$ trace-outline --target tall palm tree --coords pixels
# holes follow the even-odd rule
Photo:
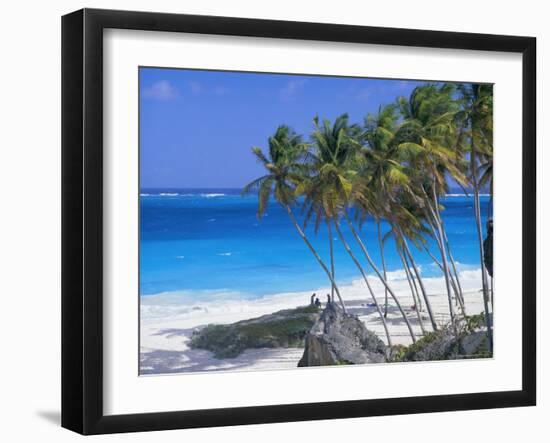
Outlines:
[[[483,244],[482,219],[480,205],[480,186],[482,182],[492,184],[492,163],[493,141],[492,111],[493,105],[493,90],[492,85],[480,84],[463,84],[459,86],[462,108],[457,114],[457,119],[460,123],[469,147],[469,179],[474,193],[474,209],[479,247],[482,281],[484,307],[490,351],[492,352],[493,346],[492,320],[489,310],[489,285],[484,256]],[[485,163],[480,175],[480,158]]]
[[[268,153],[264,154],[261,148],[253,147],[252,152],[268,172],[246,185],[243,189],[243,194],[249,193],[255,189],[258,193],[258,205],[257,214],[260,219],[266,211],[271,195],[285,209],[296,230],[327,276],[337,295],[344,313],[346,309],[338,287],[330,271],[303,231],[294,214],[292,208],[296,203],[296,187],[300,185],[304,175],[304,165],[302,160],[307,153],[308,147],[297,134],[285,125],[278,127],[274,135],[268,139]]]
[[[479,152],[477,153],[480,163],[478,168],[479,178],[478,183],[480,189],[488,189],[490,198],[487,207],[487,218],[492,218],[493,188],[493,153],[492,146],[487,146],[484,152]]]
[[[371,175],[370,179],[372,187],[376,190],[376,197],[381,201],[388,197],[389,190],[387,184],[388,178],[393,172],[393,166],[392,161],[396,160],[391,158],[395,153],[392,144],[395,139],[395,133],[398,117],[395,105],[380,106],[377,114],[369,114],[365,119],[365,129],[363,138],[367,148],[364,153],[368,158],[369,172]],[[384,251],[384,243],[382,240],[381,225],[382,219],[378,213],[375,217],[377,228],[377,235],[384,278],[387,281],[387,272]],[[388,304],[388,290],[385,288],[385,294],[384,315],[387,316]]]
[[[400,140],[402,146],[408,148],[413,154],[409,160],[415,175],[415,188],[423,198],[427,218],[433,223],[441,255],[441,260],[443,265],[451,322],[455,326],[455,313],[453,302],[448,254],[443,232],[444,228],[440,212],[439,196],[445,194],[448,190],[447,176],[451,175],[456,181],[466,186],[468,182],[462,171],[461,156],[457,148],[457,129],[455,123],[455,116],[459,109],[457,103],[454,99],[455,89],[453,85],[445,84],[441,86],[428,85],[415,88],[408,100],[401,98],[399,102],[401,112],[405,120],[397,136]]]
[[[420,287],[428,313],[433,330],[437,330],[438,328],[428,295],[421,274],[409,245],[409,241],[418,248],[425,246],[427,242],[425,238],[428,234],[428,230],[424,225],[425,220],[424,215],[415,204],[417,200],[411,192],[407,192],[400,195],[398,200],[393,205],[390,211],[390,217],[395,237],[402,248],[406,263],[410,263]]]
[[[296,194],[306,196],[303,207],[305,213],[304,226],[313,218],[315,219],[315,233],[323,221],[327,227],[329,247],[331,272],[334,280],[335,273],[333,237],[332,231],[333,221],[336,215],[339,199],[346,198],[351,186],[349,178],[353,171],[351,158],[353,154],[348,142],[348,134],[357,130],[355,126],[350,126],[348,122],[348,114],[343,114],[336,119],[332,127],[327,119],[320,126],[318,116],[313,119],[315,130],[312,135],[313,142],[312,147],[307,153],[304,159],[307,173],[302,175],[302,180],[296,190]]]
[[[406,276],[411,292],[413,300],[415,312],[416,312],[418,321],[423,335],[425,335],[426,331],[424,327],[420,310],[421,303],[419,297],[417,300],[417,294],[415,290],[415,286],[413,285],[414,279],[410,271],[410,268],[406,260],[403,246],[396,246],[397,251],[403,266]]]
[[[384,279],[387,281],[387,270],[385,258],[384,247],[384,243],[382,234],[381,229],[381,220],[377,218],[376,220],[377,230],[377,236],[379,249]],[[387,289],[384,289],[385,296],[384,299],[384,317],[387,317],[388,311],[388,293]]]
[[[397,223],[412,236],[413,230],[413,225],[421,226],[411,211],[405,211],[405,205],[411,206],[410,202],[404,201],[404,197],[413,195],[408,168],[403,164],[410,156],[410,146],[400,143],[396,136],[400,127],[396,104],[380,107],[378,114],[368,116],[365,121],[365,128],[364,137],[366,148],[363,152],[367,159],[367,173],[362,174],[358,189],[358,206],[363,214],[371,213],[378,222],[384,218],[388,221],[392,229],[389,234],[395,233]],[[433,328],[437,329],[431,306],[417,267],[411,254],[407,254],[408,244],[401,233],[395,238],[402,243],[406,256],[410,255],[410,259],[420,284]],[[379,241],[382,252],[384,243]],[[383,279],[387,280],[385,272]],[[400,221],[397,220],[400,212]]]
[[[389,345],[391,346],[391,339],[387,324],[377,299],[373,292],[364,269],[350,247],[344,236],[340,227],[339,216],[349,203],[357,168],[361,166],[362,158],[358,155],[360,146],[356,142],[353,136],[358,136],[360,132],[359,128],[348,124],[348,116],[345,114],[338,117],[331,126],[330,121],[324,120],[321,125],[318,118],[314,119],[315,130],[312,135],[314,149],[311,155],[310,160],[316,173],[300,190],[306,197],[306,203],[310,208],[307,213],[315,212],[321,214],[333,224],[335,228],[341,243],[361,274],[370,293],[385,330]],[[397,302],[407,324],[413,341],[415,341],[414,333],[402,308]]]

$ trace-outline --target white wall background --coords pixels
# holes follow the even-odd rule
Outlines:
[[[550,110],[541,105],[550,102],[549,90],[543,88],[542,79],[550,75],[550,36],[544,2],[532,0],[485,3],[475,0],[447,3],[435,0],[376,2],[287,0],[245,1],[203,0],[199,2],[146,1],[142,0],[80,1],[54,0],[48,2],[7,2],[3,4],[0,46],[0,294],[0,438],[4,441],[74,441],[84,438],[59,427],[60,395],[60,15],[85,7],[143,10],[323,22],[536,36],[538,40],[538,149],[542,153],[545,122],[550,121]],[[267,425],[200,430],[174,431],[96,437],[94,441],[170,442],[174,441],[209,441],[272,442],[306,440],[321,442],[339,441],[343,438],[410,442],[515,441],[530,439],[541,441],[549,434],[547,422],[550,412],[549,354],[550,327],[541,314],[550,305],[545,296],[550,286],[539,278],[539,407],[527,408]],[[549,156],[539,155],[539,227],[549,223],[549,180],[541,178],[543,168],[550,172]],[[550,247],[548,233],[539,234],[539,276],[543,276],[550,265],[550,253],[541,249]]]

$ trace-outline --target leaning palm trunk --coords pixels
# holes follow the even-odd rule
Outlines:
[[[374,293],[371,287],[365,272],[363,268],[351,250],[342,233],[340,229],[337,221],[334,221],[335,227],[338,235],[344,247],[355,264],[359,270],[368,288],[373,300],[378,313],[381,319],[387,338],[388,342],[388,346],[392,346],[391,336],[390,335],[386,320],[384,316]],[[411,330],[412,337],[414,343],[414,335]]]
[[[451,286],[449,276],[450,274],[447,260],[447,256],[443,241],[442,226],[441,220],[438,215],[439,212],[437,195],[435,187],[435,176],[432,188],[433,194],[433,200],[434,208],[428,200],[427,205],[431,213],[432,218],[436,228],[438,239],[438,243],[440,247],[442,263],[444,270],[444,274],[446,286],[451,322],[453,328],[456,328],[454,306],[453,306]]]
[[[451,250],[450,245],[445,229],[443,229],[443,234],[445,243],[449,256],[454,275],[455,276],[451,275],[456,281],[457,296],[463,308],[464,308],[464,298],[462,288],[460,283],[459,274],[458,274],[455,260]]]
[[[330,221],[327,220],[327,224],[329,240],[330,262],[332,279],[335,280],[334,254],[333,253],[333,245],[332,230]],[[334,299],[334,295],[335,289],[334,284],[332,284],[331,293],[331,299]]]
[[[432,327],[435,332],[438,328],[431,306],[426,289],[415,261],[413,257],[405,237],[401,230],[399,231],[400,237],[402,240],[405,252],[409,259],[420,286],[421,290],[426,306]]]
[[[377,218],[377,224],[378,240],[381,257],[381,259],[383,270],[384,279],[387,281],[387,271],[385,262],[384,247],[383,242],[381,238],[381,231],[380,222]],[[387,317],[388,309],[388,291],[389,290],[385,289],[385,297],[384,312],[384,316]]]
[[[414,306],[422,333],[425,336],[426,332],[424,327],[419,309],[419,303],[416,298],[415,293],[414,287],[411,280],[412,275],[411,274],[408,265],[405,260],[403,252],[399,249],[399,245],[396,248],[399,255],[406,274],[407,279],[411,292],[414,304]]]
[[[300,236],[306,244],[328,277],[337,295],[341,305],[344,312],[346,312],[346,309],[338,287],[329,270],[313,246],[310,242],[298,223],[289,205],[285,204],[284,206],[289,216]]]
[[[413,274],[411,270],[411,265],[409,262],[408,258],[405,253],[404,248],[402,248],[402,252],[406,267],[409,272],[416,296],[417,299],[419,303],[419,308],[421,312],[423,310],[422,299],[420,296],[416,282],[415,276]]]
[[[450,282],[454,292],[457,300],[460,305],[464,314],[464,301],[459,292],[458,286],[452,273],[450,273]],[[428,223],[430,227],[434,238],[441,253],[443,246],[437,232],[433,222],[428,218]],[[424,247],[425,250],[442,272],[444,275],[445,270],[442,264],[431,252],[427,247]],[[443,228],[442,230],[445,236],[445,231]]]
[[[485,320],[486,321],[489,346],[489,351],[493,353],[493,334],[491,317],[489,311],[489,296],[486,271],[485,266],[483,246],[483,239],[481,223],[481,218],[479,192],[477,178],[477,165],[475,155],[475,146],[473,140],[471,142],[471,152],[470,157],[472,177],[474,192],[474,207],[476,222],[476,226],[478,237],[479,248],[482,279],[483,296]]]
[[[348,225],[350,228],[353,235],[357,242],[360,246],[369,264],[375,272],[380,280],[388,291],[390,295],[396,304],[406,323],[412,338],[413,342],[416,342],[415,336],[409,321],[397,297],[380,272],[378,268],[375,264],[358,234],[349,217],[347,211],[344,211],[344,215]],[[338,227],[337,223],[336,225],[337,229]]]
[[[461,309],[463,315],[466,315],[465,310],[464,300],[459,295],[459,290],[454,278],[452,274],[451,275],[451,284],[457,300]],[[442,273],[444,273],[444,269],[442,264],[441,263],[431,252],[427,247],[423,247],[427,253],[431,258],[436,265],[438,266]]]

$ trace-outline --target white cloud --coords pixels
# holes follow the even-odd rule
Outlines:
[[[194,80],[188,82],[189,87],[192,94],[196,95],[203,94],[221,96],[227,95],[231,92],[229,88],[221,85],[209,86],[204,85],[204,84]]]
[[[179,96],[180,91],[168,81],[163,80],[155,83],[143,90],[143,96],[147,98],[166,101],[171,100]],[[187,85],[191,94],[195,95],[204,94],[208,94],[222,96],[230,94],[231,90],[224,86],[220,85],[212,87],[207,87],[202,83],[194,80],[188,82]]]
[[[172,100],[178,96],[178,90],[167,81],[163,80],[155,83],[149,87],[144,89],[143,93],[144,97],[159,100]]]
[[[290,101],[298,94],[303,90],[304,86],[308,81],[304,79],[298,79],[296,80],[291,80],[279,91],[279,95],[282,101]]]

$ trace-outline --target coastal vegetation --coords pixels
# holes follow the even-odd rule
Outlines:
[[[314,306],[306,306],[281,311],[256,318],[242,321],[231,324],[211,324],[198,331],[192,338],[190,344],[192,348],[206,349],[214,353],[215,358],[232,358],[237,356],[247,349],[266,348],[273,348],[304,347],[306,336],[320,315],[320,309]]]
[[[473,196],[475,221],[478,240],[483,304],[483,328],[474,332],[485,336],[474,353],[492,355],[493,341],[492,312],[492,282],[487,274],[480,197],[482,190],[492,194],[492,161],[493,151],[492,122],[493,102],[492,85],[439,83],[417,86],[408,97],[397,97],[393,103],[381,104],[377,113],[366,116],[363,122],[351,122],[345,113],[332,121],[314,116],[312,132],[306,136],[298,134],[287,125],[280,125],[268,140],[266,151],[254,146],[251,151],[265,169],[265,174],[245,186],[242,193],[258,192],[258,218],[264,215],[271,197],[285,209],[294,228],[326,276],[342,311],[346,316],[346,303],[338,284],[337,264],[334,259],[334,234],[355,265],[383,325],[388,347],[392,348],[390,325],[386,321],[389,304],[397,308],[406,325],[414,347],[443,339],[452,345],[444,356],[455,355],[465,336],[473,334],[465,304],[459,270],[442,216],[445,207],[442,201],[454,182],[466,193]],[[414,252],[428,255],[443,275],[450,322],[445,325],[437,324],[420,268],[415,259]],[[393,238],[414,302],[414,310],[423,338],[417,336],[389,279],[384,256],[389,238]],[[328,228],[329,256],[323,258],[306,233],[308,224],[314,224],[314,235],[322,224]],[[367,222],[376,224],[378,245],[367,245],[363,231]],[[382,283],[384,294],[376,294],[370,281],[372,274]],[[403,360],[414,360],[420,355],[413,347],[400,355]]]
[[[457,321],[454,328],[449,325],[427,333],[420,339],[408,346],[400,345],[387,346],[355,315],[345,313],[337,303],[329,303],[322,311],[313,305],[283,310],[270,314],[230,324],[210,324],[196,331],[190,342],[191,348],[210,350],[217,359],[235,358],[248,349],[271,348],[303,348],[304,352],[297,367],[377,363],[482,358],[490,357],[484,314],[466,316]]]

